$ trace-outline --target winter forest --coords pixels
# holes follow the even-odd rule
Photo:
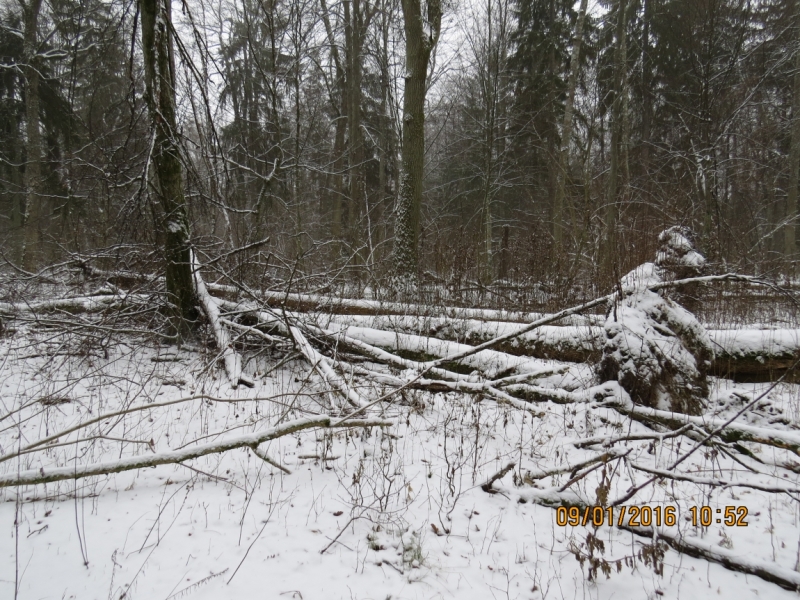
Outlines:
[[[0,598],[29,599],[587,599],[797,598],[800,586],[800,0],[1,0],[0,5]]]

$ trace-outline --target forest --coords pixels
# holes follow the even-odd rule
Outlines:
[[[800,0],[6,0],[0,3],[0,533],[0,596],[11,598],[344,598],[348,599],[453,598],[792,598],[800,589]]]

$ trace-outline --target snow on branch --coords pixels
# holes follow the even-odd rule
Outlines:
[[[784,568],[772,563],[751,558],[749,556],[726,549],[717,544],[711,543],[701,539],[677,534],[662,528],[631,527],[624,525],[621,528],[641,536],[650,537],[656,536],[667,543],[678,552],[720,564],[733,571],[754,575],[788,590],[797,591],[800,587],[800,572]]]
[[[366,404],[359,394],[352,389],[340,376],[336,374],[328,363],[326,358],[314,349],[300,330],[294,326],[290,326],[289,330],[299,349],[306,359],[328,384],[337,389],[354,407],[358,408],[362,407]]]
[[[166,464],[176,464],[211,454],[221,453],[232,449],[244,447],[255,448],[265,442],[303,430],[313,428],[388,427],[394,425],[392,421],[377,419],[343,419],[335,420],[328,416],[320,416],[291,421],[264,431],[229,438],[180,450],[147,455],[134,456],[118,460],[94,464],[63,467],[44,467],[0,475],[0,487],[30,485],[67,480],[74,480],[97,475],[104,475]]]
[[[636,420],[665,425],[672,428],[678,428],[688,424],[694,425],[700,429],[709,433],[717,431],[716,435],[726,442],[752,442],[782,448],[800,455],[800,433],[731,422],[722,418],[706,416],[694,416],[635,405],[621,401],[612,400],[609,405],[614,407],[617,411]]]
[[[241,358],[234,349],[228,333],[221,321],[219,307],[216,300],[209,294],[200,272],[200,268],[193,251],[191,251],[193,276],[196,295],[208,319],[214,333],[218,348],[221,350],[226,372],[233,388],[237,388],[240,383],[249,387],[254,387],[254,381],[242,373]]]
[[[212,402],[227,403],[233,403],[249,401],[271,400],[267,397],[227,398],[220,398],[204,394],[198,394],[190,396],[165,401],[129,407],[121,410],[105,413],[77,424],[28,444],[15,451],[0,456],[0,463],[4,462],[21,454],[52,443],[68,435],[97,423],[135,412],[146,411],[200,399]]]
[[[698,477],[650,467],[636,463],[631,462],[630,465],[633,469],[660,476],[666,479],[672,479],[682,481],[687,481],[699,485],[703,485],[726,488],[731,487],[741,487],[759,490],[771,493],[779,493],[800,494],[800,488],[795,486],[779,484],[764,484],[747,480],[741,481],[730,481],[719,478],[708,478]]]

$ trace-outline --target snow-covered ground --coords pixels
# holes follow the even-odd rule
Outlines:
[[[555,509],[540,503],[570,480],[574,466],[584,463],[597,466],[569,488],[585,503],[610,502],[651,475],[634,467],[666,469],[695,443],[689,438],[630,440],[604,446],[603,439],[654,432],[611,408],[591,403],[536,403],[527,412],[480,395],[407,390],[369,409],[371,415],[394,420],[394,427],[301,431],[260,446],[271,458],[292,472],[287,474],[242,448],[171,465],[0,491],[0,598],[43,599],[296,598],[300,599],[501,598],[789,598],[797,595],[753,575],[732,572],[719,564],[666,549],[662,558],[650,539],[611,526],[557,526]],[[0,453],[3,457],[84,420],[152,403],[153,407],[102,420],[47,447],[0,462],[0,477],[42,467],[83,465],[157,453],[262,430],[292,419],[330,412],[329,388],[300,356],[276,367],[285,353],[257,356],[244,366],[257,385],[233,390],[210,350],[158,347],[132,334],[104,348],[88,336],[23,327],[0,341]],[[702,447],[675,470],[687,480],[659,479],[624,504],[677,509],[677,526],[667,528],[723,556],[792,573],[800,560],[800,495],[740,487],[708,487],[702,478],[800,490],[798,457],[787,450],[744,444],[753,456],[717,447]],[[800,386],[781,383],[740,422],[790,432],[800,423]],[[769,385],[713,380],[708,415],[730,416]],[[747,526],[694,527],[689,520],[692,506],[723,511],[728,506],[747,507]],[[589,369],[578,365],[536,383],[554,387],[564,380],[591,385]],[[350,383],[367,402],[388,391],[377,384],[353,379]],[[515,464],[488,494],[481,485],[511,462]],[[403,378],[405,373],[367,362],[364,366]],[[544,368],[555,363],[525,359]],[[606,454],[608,462],[588,462]]]

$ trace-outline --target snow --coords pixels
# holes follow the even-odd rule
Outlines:
[[[681,267],[688,268],[698,274],[706,264],[705,258],[700,253],[696,251],[690,239],[691,233],[686,227],[674,226],[662,232],[658,239],[661,244],[656,259],[656,264],[662,269]]]
[[[247,378],[242,379],[241,357],[234,351],[227,332],[221,323],[218,302],[209,294],[201,273],[199,264],[196,259],[194,252],[190,250],[192,273],[195,293],[203,308],[204,313],[212,326],[218,347],[223,359],[230,382],[233,388],[237,387],[240,382],[252,387],[252,382]]]
[[[364,316],[381,315],[389,315],[400,320],[404,317],[430,319],[442,318],[453,319],[470,319],[484,321],[504,321],[522,323],[528,323],[548,315],[536,312],[525,312],[477,308],[443,307],[435,307],[419,304],[383,301],[378,300],[345,298],[331,295],[277,292],[265,291],[256,294],[268,303],[280,305],[286,304],[289,308],[299,305],[317,309],[330,309],[335,313],[350,313]],[[590,315],[570,315],[561,320],[562,324],[582,325],[589,324],[602,325],[603,316]],[[236,287],[217,284],[208,284],[209,290],[233,294],[237,294],[240,290]]]
[[[648,289],[662,281],[662,269],[653,263],[644,263],[622,278],[621,287],[624,291],[609,309],[604,327],[606,339],[598,372],[601,381],[616,380],[632,395],[637,403],[665,410],[674,410],[696,414],[702,409],[707,393],[706,374],[710,368],[714,353],[708,334],[692,313],[676,302]]]
[[[403,315],[368,316],[364,315],[335,315],[331,317],[320,317],[340,326],[350,325],[372,329],[386,330],[442,339],[456,339],[467,344],[475,344],[521,330],[525,324],[512,322],[442,317],[423,317]],[[791,328],[747,327],[740,326],[729,329],[706,329],[706,336],[717,357],[746,357],[750,356],[775,357],[793,357],[800,351],[800,329]],[[539,346],[549,349],[558,349],[561,353],[578,352],[587,354],[601,352],[605,339],[603,326],[577,325],[547,325],[522,334],[510,341],[509,345],[523,353],[524,349]],[[690,325],[683,318],[684,325]]]
[[[13,597],[15,578],[19,583],[19,598],[464,598],[692,598],[708,596],[787,598],[796,596],[756,576],[732,572],[720,565],[667,550],[661,576],[641,561],[590,581],[574,552],[587,554],[586,537],[591,532],[605,543],[601,557],[611,563],[637,554],[649,540],[615,528],[557,527],[552,504],[595,502],[598,485],[627,456],[637,465],[663,469],[672,463],[685,439],[621,441],[609,448],[575,447],[578,440],[652,432],[637,421],[626,421],[613,407],[587,403],[529,405],[536,414],[472,395],[405,390],[405,397],[381,404],[374,414],[397,423],[389,429],[304,430],[260,446],[291,475],[274,468],[245,448],[204,456],[185,463],[0,491],[0,553],[0,597]],[[234,389],[202,351],[158,347],[136,338],[109,347],[107,357],[69,336],[21,327],[15,336],[0,339],[1,449],[3,454],[97,415],[145,405],[154,407],[98,423],[83,434],[64,437],[69,443],[0,463],[3,477],[15,477],[21,470],[62,469],[151,456],[261,434],[297,419],[315,419],[327,409],[325,377],[314,374],[307,362],[297,360],[267,374],[275,359],[256,357],[242,362],[256,387]],[[679,526],[662,531],[713,553],[793,578],[800,528],[793,498],[740,488],[716,489],[686,480],[648,487],[632,503],[678,507]],[[749,526],[696,528],[686,521],[690,505],[747,505]],[[765,428],[770,415],[781,413],[789,419],[776,434],[796,438],[798,386],[784,383],[765,399],[762,422],[741,427]],[[709,407],[720,421],[767,386],[713,380]],[[748,470],[722,453],[710,462],[698,452],[679,469],[693,477],[735,480],[749,476]],[[772,464],[792,459],[786,450],[751,446],[762,463],[741,456],[739,460],[766,472],[757,481],[799,487],[798,475]],[[524,373],[553,367],[546,362],[485,351],[470,358],[475,369],[494,374],[512,367]],[[367,328],[348,327],[346,333],[385,347],[412,347],[421,340],[401,335],[390,340]],[[608,493],[611,500],[648,475],[622,468]],[[367,402],[382,393],[380,385],[354,379],[348,383]],[[569,490],[559,491],[579,464],[599,466]],[[487,493],[480,486],[511,461],[517,465]],[[208,396],[166,406],[157,404],[201,394]],[[436,351],[457,352],[461,345],[442,344]],[[608,470],[594,460],[604,452],[609,455]],[[362,364],[390,375],[393,371],[375,363]],[[148,443],[118,443],[114,437]],[[582,395],[594,394],[585,380]],[[77,440],[103,434],[105,439]]]

